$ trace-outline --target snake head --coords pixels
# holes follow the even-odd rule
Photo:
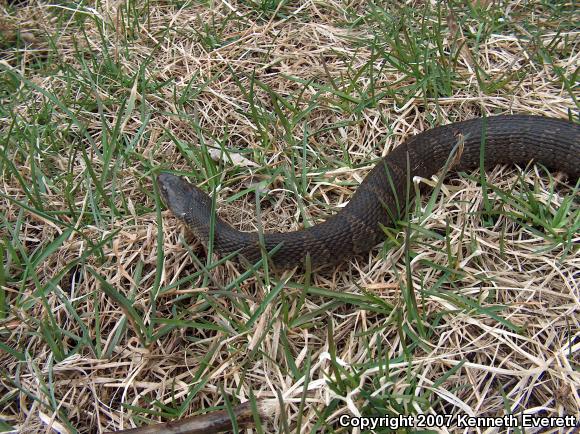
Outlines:
[[[211,214],[212,204],[211,198],[204,192],[180,177],[169,173],[160,173],[157,178],[157,182],[162,200],[175,216],[181,219],[186,220],[192,213],[202,219],[205,218],[209,219]]]

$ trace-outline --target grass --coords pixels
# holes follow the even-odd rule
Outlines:
[[[385,228],[386,241],[364,257],[356,258],[327,273],[271,273],[266,262],[247,268],[207,252],[162,206],[152,179],[162,169],[182,174],[215,196],[220,215],[240,230],[291,230],[317,223],[346,202],[371,166],[406,138],[432,126],[479,116],[515,112],[578,120],[578,20],[572,3],[539,1],[501,5],[485,1],[436,3],[239,1],[212,2],[168,1],[0,5],[0,257],[0,430],[9,431],[103,432],[232,407],[249,399],[264,399],[272,404],[271,418],[262,421],[262,432],[347,432],[337,424],[341,415],[462,414],[497,416],[530,412],[548,416],[579,413],[578,342],[578,185],[538,166],[494,168],[483,177],[476,171],[446,180],[420,180],[434,187],[395,228]]]

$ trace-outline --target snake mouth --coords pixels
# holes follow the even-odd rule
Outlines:
[[[174,215],[182,219],[194,211],[202,218],[205,218],[211,214],[211,198],[204,192],[180,177],[170,173],[162,172],[157,177],[157,184],[159,188],[161,198],[167,207],[172,211]]]
[[[159,188],[161,198],[167,207],[178,217],[183,217],[187,211],[190,200],[190,191],[189,184],[178,176],[168,173],[160,173],[157,178],[157,184]]]
[[[159,189],[160,195],[163,201],[167,204],[170,195],[171,189],[171,184],[175,182],[174,180],[175,176],[168,173],[160,173],[157,177],[156,182],[157,180],[157,185]]]

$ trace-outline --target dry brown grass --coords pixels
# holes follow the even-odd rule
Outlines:
[[[145,16],[130,34],[132,16],[125,2],[106,1],[77,13],[98,15],[96,20],[55,19],[58,7],[35,2],[9,13],[2,9],[2,21],[34,37],[17,50],[6,50],[1,59],[3,67],[24,75],[34,85],[60,97],[88,132],[70,125],[71,114],[53,104],[50,120],[59,150],[39,139],[40,157],[10,148],[8,139],[1,144],[26,184],[33,186],[39,166],[50,181],[41,196],[46,211],[84,210],[74,217],[62,212],[56,222],[22,207],[27,195],[15,176],[1,176],[2,238],[32,257],[65,231],[61,221],[77,228],[27,276],[4,249],[5,288],[9,310],[0,324],[1,342],[24,355],[22,361],[7,351],[0,353],[2,410],[0,418],[23,432],[73,431],[65,421],[81,432],[98,432],[133,427],[141,408],[167,413],[148,417],[153,421],[172,419],[185,402],[184,416],[224,403],[223,390],[232,402],[245,401],[252,395],[276,402],[278,391],[286,404],[282,412],[275,404],[266,431],[274,432],[284,419],[292,431],[308,432],[325,418],[322,430],[337,429],[337,416],[380,411],[367,401],[374,396],[390,412],[429,412],[494,416],[525,412],[549,415],[580,415],[578,232],[568,246],[548,241],[540,232],[504,216],[515,210],[510,203],[500,205],[497,192],[490,190],[490,199],[503,213],[492,224],[482,224],[482,186],[464,177],[446,183],[431,214],[413,217],[426,231],[414,233],[408,246],[401,231],[383,255],[381,247],[328,273],[312,276],[311,287],[359,297],[348,300],[305,289],[304,275],[286,273],[287,285],[250,327],[244,326],[279,280],[260,271],[242,279],[243,267],[229,262],[204,272],[192,252],[205,264],[204,248],[165,210],[163,214],[163,243],[160,247],[151,169],[168,168],[188,174],[203,187],[213,170],[190,150],[220,144],[267,170],[222,163],[213,180],[218,180],[220,213],[238,229],[256,229],[255,198],[251,193],[226,204],[226,199],[275,174],[261,207],[264,230],[290,230],[315,222],[346,201],[367,172],[372,159],[384,155],[408,137],[436,124],[500,113],[523,113],[565,118],[578,109],[559,76],[571,76],[578,65],[577,31],[564,30],[551,65],[542,65],[529,55],[537,49],[521,32],[491,33],[475,51],[469,39],[462,49],[457,27],[476,32],[478,22],[468,19],[441,36],[450,51],[460,51],[452,94],[435,98],[420,93],[400,101],[388,95],[359,111],[331,90],[335,86],[359,99],[355,90],[344,88],[345,78],[370,62],[374,25],[348,28],[352,8],[365,12],[365,3],[302,1],[280,10],[287,16],[261,15],[246,2],[223,0],[208,7],[194,3],[153,2],[136,7]],[[252,75],[278,95],[290,98],[303,111],[314,100],[314,109],[288,133],[277,119],[258,127],[247,93]],[[498,167],[488,173],[489,183],[518,196],[522,183],[534,187],[536,200],[556,210],[573,191],[558,179],[554,189],[543,171]],[[142,106],[152,115],[128,156],[116,149],[108,168],[99,157],[105,121],[111,126],[122,116],[121,137],[133,139],[144,124]],[[138,327],[118,301],[108,295],[90,267],[117,292],[130,299],[146,326],[158,331],[169,318],[186,322],[153,340],[139,339]],[[25,127],[49,99],[36,89],[13,107],[20,117],[11,130],[9,115],[3,114],[1,130],[4,138]],[[101,202],[96,219],[87,178],[87,161],[75,147],[84,146],[93,169],[98,175],[120,163],[103,187],[117,213]],[[377,62],[373,86],[406,93],[414,78]],[[524,18],[545,29],[539,40],[548,46],[559,24],[540,13],[528,16],[524,5],[513,1],[514,30]],[[108,239],[100,256],[96,251],[48,287],[43,286],[90,248],[88,242]],[[210,50],[196,32],[215,22],[226,42]],[[273,98],[257,85],[253,99],[264,117],[276,115]],[[426,333],[422,334],[400,290],[412,286]],[[490,93],[480,87],[472,61],[488,75],[487,83],[509,77],[505,85]],[[304,164],[307,194],[293,194],[286,174],[295,173],[299,184]],[[61,360],[50,346],[46,330],[60,329],[55,345],[68,351]],[[92,59],[106,59],[105,47],[121,72],[115,76],[106,65],[90,64]],[[93,342],[76,343],[72,335],[84,335],[78,324],[84,324]],[[173,83],[154,91],[142,92],[147,81]],[[412,250],[411,283],[406,277],[406,248]],[[190,80],[198,91],[181,104],[175,98],[189,91]],[[116,79],[136,74],[152,55],[135,84]],[[304,159],[295,167],[305,133],[308,137]],[[368,73],[353,81],[362,88],[371,84]],[[63,192],[68,182],[75,186],[70,204]],[[293,374],[293,369],[304,371],[310,359],[309,378]],[[132,111],[120,104],[123,98],[136,103]],[[66,64],[79,76],[57,71]],[[331,352],[343,370],[333,370]],[[163,252],[163,267],[158,269],[158,249]],[[310,81],[306,87],[286,75]],[[86,52],[86,67],[80,61],[79,50]],[[364,309],[371,301],[376,296],[377,308]],[[79,320],[72,318],[67,303],[73,306]],[[69,181],[59,174],[71,170]]]

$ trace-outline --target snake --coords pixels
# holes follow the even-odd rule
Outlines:
[[[498,115],[456,122],[426,130],[410,138],[392,150],[371,169],[345,206],[322,222],[297,231],[268,233],[239,231],[216,215],[211,197],[202,190],[181,177],[169,172],[158,173],[157,182],[161,198],[174,215],[185,223],[206,247],[211,241],[213,250],[221,256],[242,257],[253,264],[264,258],[276,269],[289,269],[306,266],[314,268],[330,266],[368,252],[385,238],[384,228],[396,224],[416,191],[410,184],[415,177],[430,178],[443,170],[457,172],[505,164],[525,166],[531,162],[541,164],[547,169],[563,172],[576,183],[580,175],[580,125],[568,120],[528,115]]]

